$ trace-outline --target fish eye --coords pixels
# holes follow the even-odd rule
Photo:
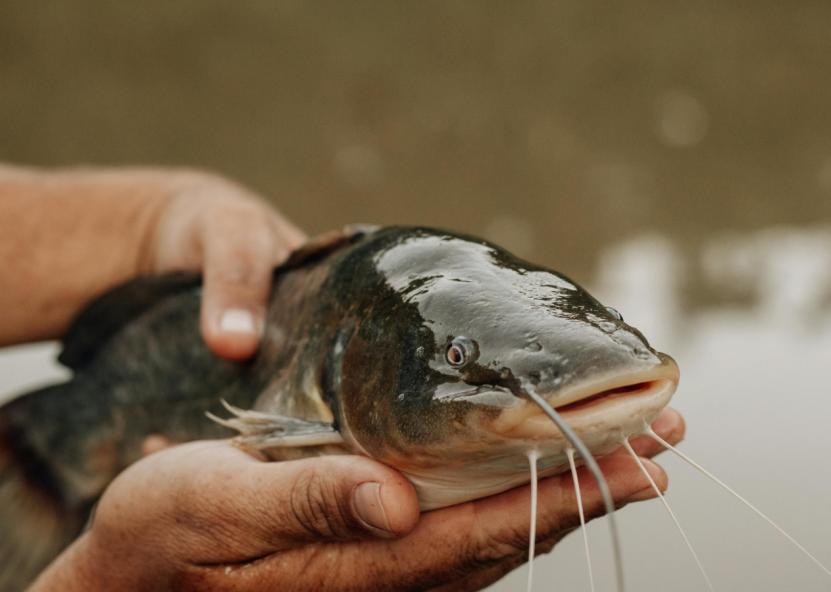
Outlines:
[[[465,337],[455,337],[449,344],[446,351],[446,359],[449,365],[454,368],[460,368],[473,361],[476,357],[478,352],[475,342]]]
[[[611,306],[607,306],[606,309],[608,313],[618,321],[623,321],[623,317],[621,313],[617,310]]]

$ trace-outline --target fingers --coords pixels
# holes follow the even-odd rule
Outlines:
[[[397,589],[445,589],[474,590],[487,585],[526,560],[528,540],[530,490],[525,486],[496,496],[424,514],[418,524],[416,496],[406,481],[385,481],[387,468],[362,458],[342,457],[316,460],[326,462],[309,467],[308,461],[280,463],[288,471],[271,474],[266,482],[245,471],[242,490],[224,485],[225,492],[236,501],[259,495],[254,501],[235,505],[254,508],[248,517],[222,512],[248,536],[244,543],[256,542],[256,548],[236,545],[235,549],[261,558],[253,569],[228,569],[227,542],[212,554],[210,565],[195,566],[192,573],[227,586],[233,580],[240,588],[274,577],[275,585],[284,569],[298,569],[306,582],[331,583],[352,566],[361,566],[362,586],[351,580],[356,589],[385,589],[393,582]],[[577,504],[569,472],[540,481],[537,531],[538,549],[544,552],[579,524]],[[598,460],[617,507],[656,495],[632,457],[614,454]],[[584,467],[577,471],[587,519],[591,520],[605,512],[596,481]],[[355,483],[382,482],[381,491],[370,489],[367,498],[372,509],[379,501],[385,512],[363,518],[353,498]],[[675,412],[668,412],[656,421],[656,431],[664,437],[680,439],[684,425]],[[386,532],[402,535],[413,529],[404,537],[386,541],[364,540],[347,545],[337,544],[304,545],[308,542],[337,541]],[[667,477],[660,467],[643,457],[642,461],[661,491],[667,488]],[[288,492],[280,493],[280,484],[293,483]],[[275,491],[275,497],[262,498],[263,490]],[[258,471],[275,465],[255,463]],[[335,479],[340,485],[326,486],[329,478]],[[279,551],[263,557],[265,548]],[[263,516],[272,527],[262,528]],[[226,508],[235,504],[219,500]],[[379,515],[382,532],[377,532]],[[224,538],[237,541],[238,535]]]
[[[268,210],[270,214],[269,218],[273,229],[277,236],[280,237],[287,247],[287,252],[291,251],[303,244],[307,239],[306,234],[289,221],[283,216],[278,214],[272,210]]]
[[[652,424],[652,429],[662,438],[671,444],[676,445],[683,439],[686,428],[683,417],[675,410],[670,408],[664,408]],[[639,456],[651,458],[666,450],[661,444],[648,435],[644,435],[631,438],[630,443],[632,447]],[[612,454],[620,454],[628,456],[628,452],[622,447]]]
[[[267,301],[270,291],[273,269],[302,239],[302,234],[292,226],[257,203],[231,203],[215,210],[202,226],[202,237],[204,256],[204,290],[201,317],[202,332],[207,344],[216,354],[229,359],[246,359],[256,351],[263,331]]]
[[[329,456],[276,463],[261,462],[223,441],[183,444],[149,457],[134,466],[132,483],[124,484],[127,473],[117,480],[108,498],[120,497],[120,507],[156,507],[155,513],[143,513],[137,518],[148,521],[146,527],[167,538],[157,544],[193,563],[237,562],[305,544],[373,538],[394,538],[404,535],[414,527],[419,517],[418,499],[410,482],[393,469],[364,457],[348,456]],[[137,492],[152,484],[152,499],[136,499]],[[106,506],[98,519],[108,520]],[[111,517],[124,522],[123,513]]]
[[[497,497],[485,500],[477,508],[477,522],[480,544],[486,549],[491,544],[490,551],[497,559],[500,551],[507,552],[513,549],[522,551],[527,547],[528,519],[517,524],[516,515],[522,505],[527,508],[530,495],[526,487]],[[579,524],[577,502],[571,476],[568,472],[540,482],[537,531],[539,540],[543,540],[568,531]],[[638,501],[655,497],[651,485],[632,458],[613,455],[599,460],[599,464],[610,490],[617,509],[632,501]],[[590,520],[604,514],[605,509],[597,482],[584,466],[577,471],[586,519]],[[660,489],[665,490],[668,483],[667,476],[661,467],[647,459],[640,459]],[[506,519],[504,513],[510,506],[514,507],[512,519]]]
[[[373,551],[385,557],[394,557],[396,561],[375,561],[362,589],[383,589],[392,581],[401,589],[474,590],[491,583],[524,561],[527,553],[529,524],[529,487],[524,487],[481,500],[426,513],[412,532],[404,538],[389,542],[383,550],[372,547],[375,543],[366,542],[349,556],[340,555],[340,562],[366,560]],[[539,491],[537,535],[543,549],[562,537],[580,522],[570,474],[564,474],[541,481]],[[602,459],[600,463],[618,508],[631,501],[647,497],[650,486],[633,459],[615,456]],[[603,514],[603,504],[596,484],[586,469],[580,469],[579,474],[587,517],[591,519]],[[665,488],[667,483],[663,470],[649,460],[642,460],[660,488]],[[304,573],[314,578],[318,566],[303,558]],[[282,555],[282,560],[289,559],[290,555]]]
[[[530,491],[527,486],[485,499],[425,514],[414,531],[406,538],[390,543],[390,552],[404,559],[386,576],[405,580],[420,572],[429,575],[437,581],[457,581],[463,575],[479,573],[483,583],[492,581],[525,558],[528,544]],[[540,481],[539,490],[537,534],[538,541],[556,541],[580,523],[570,474],[566,473]],[[656,495],[632,458],[611,456],[599,461],[617,507]],[[578,472],[587,520],[604,514],[602,499],[595,481],[584,467]],[[641,459],[660,489],[667,487],[666,474],[659,466],[646,459]],[[441,546],[430,542],[441,540]],[[420,554],[413,553],[415,549],[422,549]]]
[[[247,208],[229,211],[225,216],[211,218],[203,228],[204,257],[203,286],[204,290],[201,313],[202,334],[210,348],[223,358],[242,359],[249,357],[257,349],[264,325],[265,307],[270,288],[273,265],[274,238],[267,224]]]
[[[247,489],[252,495],[261,497],[261,491],[272,491],[272,495],[246,509],[250,528],[261,533],[262,541],[274,549],[301,544],[325,541],[345,541],[368,537],[395,538],[408,533],[419,520],[419,506],[414,488],[408,480],[395,470],[364,457],[354,456],[325,456],[317,458],[273,464],[258,463],[251,466],[250,477],[239,481],[244,496]]]
[[[237,590],[250,589],[265,582],[278,586],[285,581],[285,569],[291,569],[303,578],[297,589],[400,590],[405,589],[472,590],[488,585],[524,561],[527,553],[529,522],[529,488],[525,487],[481,500],[426,513],[408,536],[390,541],[363,541],[349,545],[302,546],[264,557],[249,569],[224,566],[202,566],[191,575],[207,582],[205,589],[220,585]],[[539,489],[538,538],[541,550],[549,546],[580,523],[570,473],[542,480]],[[633,459],[615,456],[602,459],[600,463],[618,506],[645,497],[650,486]],[[579,472],[587,515],[591,518],[603,514],[603,507],[598,488],[587,471],[582,468]],[[644,458],[644,463],[660,488],[666,488],[666,476],[658,466]]]
[[[305,241],[305,235],[275,210],[243,187],[215,175],[195,173],[177,176],[176,194],[160,218],[150,257],[150,271],[159,272],[184,269],[202,270],[204,288],[200,324],[204,339],[213,352],[222,357],[239,360],[250,357],[256,351],[262,333],[273,268]]]
[[[142,443],[141,450],[143,457],[150,455],[165,449],[173,445],[173,442],[161,434],[154,434],[147,435]]]

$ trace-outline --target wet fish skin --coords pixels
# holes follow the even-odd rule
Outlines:
[[[526,474],[528,442],[507,443],[505,437],[493,432],[493,423],[507,408],[525,404],[516,387],[530,383],[556,404],[558,394],[597,375],[654,368],[665,362],[649,345],[643,335],[565,276],[516,258],[500,248],[480,239],[428,229],[391,228],[382,230],[339,255],[344,263],[334,266],[326,294],[338,295],[332,305],[343,341],[342,356],[329,366],[335,380],[326,391],[342,433],[351,447],[412,474],[435,468],[445,472],[459,469]],[[451,368],[444,357],[448,346],[459,335],[475,342],[479,358],[462,369]],[[482,396],[453,396],[476,387],[490,388],[490,401]]]

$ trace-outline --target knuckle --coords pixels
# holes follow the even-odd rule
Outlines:
[[[527,552],[529,540],[527,531],[512,526],[496,530],[483,528],[476,520],[473,527],[473,534],[470,538],[470,543],[466,553],[468,559],[469,567],[476,570],[488,568],[505,561],[523,555]]]
[[[289,504],[291,513],[297,525],[301,528],[303,533],[311,537],[322,536],[326,538],[338,539],[347,538],[351,531],[350,527],[352,523],[351,515],[345,501],[340,498],[338,489],[331,479],[326,478],[322,470],[314,467],[302,470],[292,485],[289,496]]]
[[[519,537],[509,536],[509,537],[491,535],[489,539],[473,545],[467,556],[468,558],[468,566],[474,571],[476,571],[492,567],[509,559],[522,555],[527,552],[527,536],[524,541]]]
[[[259,197],[241,184],[225,176],[210,171],[199,169],[179,169],[174,177],[175,184],[173,190],[177,196],[190,200],[198,201],[205,212],[210,215],[217,209],[238,208],[248,207],[252,209],[257,208],[262,209]]]
[[[548,553],[561,541],[564,536],[571,533],[574,529],[567,531],[558,533],[555,535],[539,541],[539,539],[536,544],[536,550],[538,555]]]
[[[206,273],[210,275],[213,283],[243,288],[258,288],[269,283],[271,270],[273,266],[271,255],[274,249],[274,241],[272,237],[261,230],[247,230],[238,234],[228,233],[228,238],[233,237],[233,244],[224,240],[220,251],[207,266]]]
[[[259,266],[250,261],[246,261],[247,257],[243,256],[235,258],[231,256],[228,261],[217,267],[211,275],[214,284],[225,287],[247,289],[256,288],[265,283],[263,278],[264,272]]]

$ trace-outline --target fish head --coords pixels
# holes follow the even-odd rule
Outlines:
[[[373,256],[371,273],[380,275],[384,288],[365,312],[365,320],[345,357],[343,415],[351,439],[368,454],[402,470],[430,497],[424,507],[436,507],[493,493],[528,480],[528,451],[537,451],[543,475],[567,468],[567,439],[528,395],[533,391],[558,411],[596,456],[617,448],[625,437],[642,432],[671,398],[679,379],[678,367],[670,357],[654,350],[638,330],[628,325],[617,311],[600,303],[583,288],[559,273],[519,260],[502,249],[484,241],[433,231],[411,231],[386,242]],[[382,352],[382,358],[369,362],[363,354],[368,351]]]

